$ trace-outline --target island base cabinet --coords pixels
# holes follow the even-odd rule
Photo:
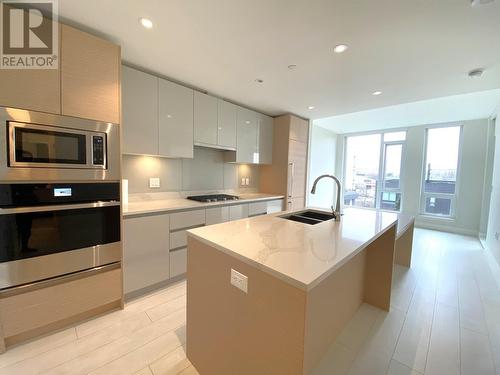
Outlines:
[[[200,374],[234,375],[272,374],[281,375],[310,374],[328,351],[332,344],[363,302],[367,302],[385,310],[389,311],[396,226],[394,225],[383,234],[339,268],[334,271],[310,289],[293,285],[274,275],[252,266],[188,235],[187,284],[187,356]],[[248,277],[248,288],[246,293],[230,284],[231,268]]]

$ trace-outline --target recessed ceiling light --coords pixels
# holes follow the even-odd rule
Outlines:
[[[298,66],[295,64],[290,64],[289,66],[288,64],[288,69],[292,70],[296,68]]]
[[[312,106],[308,106],[309,111],[310,110],[312,110],[316,107]]]
[[[374,91],[372,94],[372,95],[377,96],[381,95],[383,93],[380,91]]]
[[[151,29],[153,26],[153,22],[148,18],[141,17],[143,18],[139,18],[139,21],[143,27],[148,28],[146,29]]]
[[[480,68],[476,68],[478,69],[471,70],[468,74],[469,77],[473,78],[477,78],[481,77],[484,72],[484,69]]]
[[[256,82],[260,84],[264,82],[262,79],[255,79],[255,83]]]
[[[335,46],[333,50],[334,52],[339,54],[345,52],[348,48],[348,46],[344,44],[340,44],[336,46]]]

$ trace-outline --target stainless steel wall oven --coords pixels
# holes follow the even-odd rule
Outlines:
[[[120,158],[118,125],[8,108],[0,108],[0,291],[82,271],[121,261]]]

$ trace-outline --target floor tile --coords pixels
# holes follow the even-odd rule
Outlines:
[[[491,351],[488,337],[479,333],[465,329],[461,329],[461,368],[462,374],[489,375],[495,375],[495,368]]]
[[[388,375],[421,375],[421,373],[406,366],[394,360],[391,360],[387,374]]]
[[[356,356],[354,352],[347,348],[339,344],[335,343],[330,348],[316,368],[312,371],[311,375],[344,375],[348,373],[353,363]]]
[[[438,303],[435,310],[429,347],[429,351],[425,371],[425,375],[440,375],[444,374],[451,375],[456,374],[460,375],[460,333],[459,314],[458,309],[443,305]]]
[[[177,374],[191,365],[189,361],[186,356],[185,350],[185,346],[183,346],[178,348],[157,360],[150,365],[150,367],[154,375],[166,375]]]

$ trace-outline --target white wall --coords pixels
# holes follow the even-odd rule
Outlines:
[[[495,257],[500,265],[500,184],[500,108],[500,104],[492,118],[496,118],[495,131],[495,147],[493,167],[491,198],[489,212],[489,217],[487,229],[486,244],[487,247]]]
[[[319,182],[317,186],[316,194],[310,194],[310,190],[316,177],[323,174],[335,174],[336,164],[337,140],[337,134],[313,124],[311,128],[311,136],[309,164],[309,170],[308,197],[307,206],[316,207],[330,208],[334,201],[334,193],[336,188],[332,179],[324,179]]]
[[[456,122],[457,125],[463,125],[462,152],[462,158],[460,168],[460,179],[457,187],[458,195],[455,219],[438,218],[420,215],[421,180],[423,171],[424,163],[425,142],[426,130],[431,124],[411,127],[407,129],[402,175],[402,212],[416,216],[417,225],[424,227],[444,230],[471,235],[478,235],[481,221],[483,191],[485,180],[485,167],[487,156],[488,132],[489,127],[487,119]],[[337,171],[342,171],[343,160],[343,149],[337,154],[339,159]],[[339,135],[338,149],[343,147],[343,140],[345,135]],[[438,125],[445,126],[450,124],[443,123]],[[499,178],[500,182],[500,161],[499,163]]]

